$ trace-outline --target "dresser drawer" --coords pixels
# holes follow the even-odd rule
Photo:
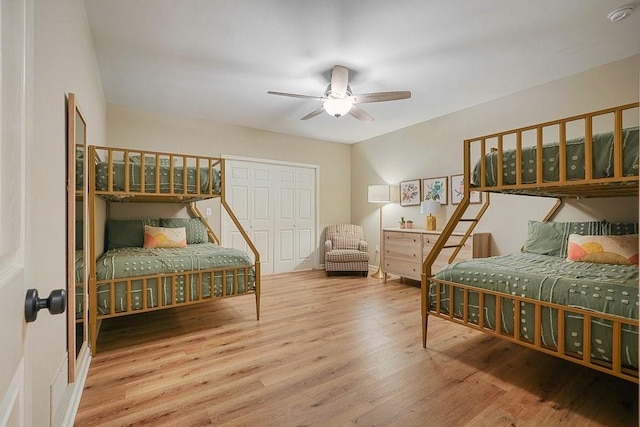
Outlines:
[[[413,233],[391,232],[384,232],[384,242],[385,246],[402,247],[407,247],[420,248],[421,242],[421,238],[420,234]]]
[[[404,277],[411,278],[416,280],[420,280],[421,273],[422,269],[422,263],[420,260],[416,261],[392,258],[385,258],[384,271],[388,273],[395,274]]]

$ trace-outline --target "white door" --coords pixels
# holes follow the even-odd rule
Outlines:
[[[270,166],[239,161],[227,161],[225,166],[226,180],[225,179],[227,201],[229,205],[256,247],[260,256],[262,274],[273,274],[273,259],[271,247],[272,239],[272,229],[270,222],[273,215],[273,207],[271,190],[272,172]],[[222,245],[242,250],[248,252],[248,248],[242,236],[228,216],[223,212],[223,233]]]
[[[296,222],[295,227],[296,231],[295,254],[295,269],[300,270],[310,269],[315,267],[314,256],[317,247],[316,240],[316,199],[315,195],[316,183],[316,169],[296,167],[296,197],[295,202]]]
[[[316,170],[312,168],[238,160],[226,160],[226,191],[227,201],[253,240],[260,254],[262,266],[261,273],[268,274],[314,268],[316,264],[314,255],[317,249],[316,226]],[[234,248],[246,250],[246,245],[230,220],[223,219],[223,245],[232,244]]]
[[[276,199],[275,204],[274,235],[274,273],[286,272],[295,270],[295,247],[296,235],[295,200],[296,196],[295,169],[291,167],[283,166],[275,166]]]
[[[315,230],[315,169],[289,166],[276,166],[276,209],[274,223],[274,273],[310,269],[315,266],[313,256],[316,247]]]
[[[25,178],[24,161],[26,130],[26,110],[25,75],[26,53],[26,0],[1,0],[0,7],[0,108],[0,129],[1,133],[0,156],[0,311],[2,318],[0,325],[0,339],[2,343],[0,354],[0,425],[19,426],[25,425],[27,410],[30,400],[25,391],[25,370],[26,336],[29,329],[24,321],[25,275]]]

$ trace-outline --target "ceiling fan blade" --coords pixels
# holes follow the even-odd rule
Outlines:
[[[331,83],[331,95],[335,98],[344,98],[346,95],[348,83],[348,69],[344,67],[336,65],[332,70]]]
[[[308,114],[300,119],[301,120],[307,120],[312,118],[324,112],[325,111],[323,107],[321,107],[317,109]]]
[[[374,118],[368,113],[359,107],[355,105],[352,105],[351,110],[350,108],[349,114],[360,120],[364,122],[369,123],[374,121]]]
[[[297,94],[285,93],[281,92],[269,91],[267,93],[269,94],[281,96],[292,97],[296,98],[307,99],[324,100],[324,98],[316,96],[305,95]]]
[[[353,100],[354,104],[361,103],[379,102],[406,99],[411,97],[411,91],[394,91],[392,92],[380,92],[374,93],[353,95]]]

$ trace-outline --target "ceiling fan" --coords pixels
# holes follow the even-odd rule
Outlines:
[[[318,100],[322,102],[322,106],[301,118],[301,120],[308,120],[320,114],[324,111],[333,116],[338,118],[348,114],[364,122],[373,122],[374,118],[356,104],[397,100],[411,98],[411,91],[380,92],[364,94],[354,95],[348,83],[348,78],[349,70],[343,66],[335,65],[332,70],[330,83],[327,87],[323,96],[315,96],[295,94],[271,91],[266,92],[269,94],[297,98]]]

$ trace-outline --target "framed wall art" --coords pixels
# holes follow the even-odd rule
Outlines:
[[[460,203],[464,195],[464,174],[451,175],[451,204],[456,205]],[[478,204],[482,203],[482,192],[472,191],[470,194],[470,204]]]
[[[423,186],[422,196],[423,200],[432,200],[439,201],[443,205],[448,204],[448,179],[445,175],[445,177],[430,178],[426,178],[422,180]]]
[[[421,201],[421,192],[420,179],[416,179],[414,180],[404,181],[400,183],[400,206],[410,206],[419,205]]]

